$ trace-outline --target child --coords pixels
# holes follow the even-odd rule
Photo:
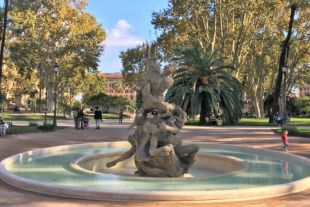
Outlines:
[[[283,130],[281,138],[282,138],[283,146],[283,150],[286,151],[287,151],[288,147],[288,131],[287,130]]]

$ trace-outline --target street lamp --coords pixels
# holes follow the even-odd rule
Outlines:
[[[286,126],[288,119],[287,115],[286,102],[286,82],[287,76],[288,66],[285,65],[281,67],[282,71],[282,72],[284,76],[283,89],[283,103],[284,109],[283,114],[284,112],[283,117],[283,122]]]
[[[47,71],[43,71],[45,78],[45,101],[44,116],[44,126],[48,125],[47,124],[47,108],[48,98],[47,100],[48,94],[48,83],[47,85],[48,81],[48,75]]]
[[[56,114],[57,98],[57,74],[59,70],[59,67],[57,63],[55,63],[55,65],[53,67],[55,75],[55,77],[54,81],[55,79],[54,88],[55,86],[54,91],[54,111],[53,124],[54,129],[57,125],[56,120]]]

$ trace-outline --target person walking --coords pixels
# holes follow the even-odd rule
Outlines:
[[[98,109],[98,107],[95,107],[94,117],[96,125],[96,129],[100,129],[100,121],[102,121],[102,114],[101,110]]]
[[[75,108],[72,113],[73,114],[74,124],[75,129],[76,129],[80,128],[77,126],[79,126],[78,119],[78,109]]]
[[[285,151],[289,150],[288,149],[288,131],[287,130],[283,130],[281,138],[282,139],[283,147],[282,149]]]
[[[119,123],[122,123],[123,117],[123,109],[121,107],[119,114]]]
[[[84,115],[83,108],[81,108],[78,112],[78,129],[84,129],[84,125],[83,120],[85,113]]]

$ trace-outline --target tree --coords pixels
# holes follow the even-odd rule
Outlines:
[[[128,106],[132,107],[132,102],[126,97],[109,96],[101,92],[88,98],[85,103],[89,106],[98,106],[106,113],[108,113],[110,108],[113,107],[121,107]]]
[[[97,94],[89,97],[86,101],[85,99],[84,102],[89,106],[97,106],[103,109],[103,111],[108,111],[110,106],[109,103],[108,101],[107,103],[107,98],[109,96],[101,92]]]
[[[158,50],[157,52],[157,47],[156,43],[152,43],[150,44],[141,44],[134,48],[128,49],[126,51],[122,51],[120,55],[122,62],[123,69],[121,71],[124,78],[124,84],[131,87],[135,89],[139,88],[139,84],[144,80],[144,73],[146,69],[142,61],[143,58],[147,58],[148,56],[155,57],[160,61],[162,60],[162,57]]]
[[[81,79],[86,71],[96,71],[98,66],[99,57],[103,49],[102,42],[106,36],[104,31],[93,16],[85,12],[86,0],[57,0],[53,1],[45,0],[26,0],[24,1],[12,0],[10,15],[9,16],[11,20],[9,34],[10,41],[9,48],[10,61],[21,71],[37,71],[38,77],[40,81],[40,97],[46,87],[48,100],[48,108],[51,112],[53,104],[52,99],[54,78],[53,65],[57,62],[60,68],[58,81],[61,87],[60,94],[70,92],[71,95],[76,95],[79,91],[83,83]]]
[[[31,109],[36,109],[36,100],[35,95],[38,93],[37,88],[38,84],[37,75],[36,73],[32,73],[29,71],[25,71],[21,73],[18,70],[14,65],[6,65],[10,68],[9,69],[5,67],[4,74],[4,83],[6,87],[4,89],[3,87],[5,93],[10,95],[15,98],[20,97],[25,94],[29,95],[28,96],[28,101],[32,102],[34,108]]]
[[[129,86],[133,87],[135,90],[138,86],[138,84],[144,80],[144,76],[145,68],[144,64],[142,63],[142,59],[147,57],[147,46],[144,44],[140,45],[137,46],[137,47],[130,49],[121,52],[120,56],[122,63],[123,68],[121,72],[124,78],[124,83]]]
[[[127,97],[118,96],[115,100],[115,104],[117,107],[125,109],[129,107],[129,108],[134,109],[134,106],[131,100]]]
[[[235,67],[233,74],[242,83],[243,89],[253,101],[257,117],[264,116],[263,104],[269,94],[273,93],[274,89],[279,87],[279,82],[274,81],[280,65],[275,61],[280,55],[279,47],[283,38],[287,33],[287,25],[290,19],[287,14],[288,8],[288,1],[278,0],[202,0],[190,1],[170,0],[168,7],[158,12],[154,12],[152,18],[152,24],[160,33],[156,41],[157,47],[163,54],[166,61],[172,56],[175,48],[185,46],[188,41],[194,42],[202,48],[206,48],[210,47],[214,53],[214,57],[222,59],[227,64]],[[292,2],[297,4],[300,9],[294,20],[294,28],[291,38],[290,51],[291,55],[287,57],[289,69],[288,76],[288,86],[285,91],[288,91],[295,85],[298,80],[307,80],[309,57],[309,33],[309,25],[310,9],[309,5],[301,8],[300,4],[308,2],[301,0],[296,0]]]
[[[302,96],[304,97],[299,97],[294,100],[294,104],[299,112],[309,112],[310,110],[310,96]]]
[[[177,61],[178,68],[174,75],[174,84],[167,90],[166,99],[181,106],[186,110],[190,104],[190,111],[192,115],[200,114],[200,124],[205,124],[205,120],[207,115],[216,114],[220,109],[223,113],[224,124],[235,124],[242,115],[241,86],[240,82],[229,73],[232,67],[223,65],[221,59],[214,59],[214,54],[211,47],[206,49],[194,44],[192,47],[187,48],[183,48],[176,50],[173,60]]]
[[[4,92],[0,92],[0,105],[1,109],[0,107],[1,112],[3,112],[3,110],[6,100],[5,94],[2,93]]]
[[[0,92],[2,92],[2,88],[3,72],[3,58],[4,54],[5,40],[6,34],[7,22],[8,7],[9,2],[10,1],[6,0],[4,2],[4,7],[3,24],[1,40],[0,57]]]
[[[82,77],[83,81],[83,84],[81,90],[83,94],[83,100],[87,100],[88,98],[101,93],[106,93],[107,91],[107,89],[105,75],[101,73],[96,73],[89,72],[85,73],[84,77]]]
[[[273,122],[273,116],[277,111],[278,113],[279,105],[279,100],[280,94],[281,84],[283,77],[282,67],[287,66],[287,59],[289,47],[289,43],[291,38],[293,25],[295,13],[296,11],[296,4],[292,4],[291,6],[291,10],[290,19],[289,25],[286,38],[283,42],[279,59],[278,71],[276,81],[275,87],[274,91],[272,95],[272,103],[268,111],[270,112],[271,107],[272,109],[269,118],[269,122]]]

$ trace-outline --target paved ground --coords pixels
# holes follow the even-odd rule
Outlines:
[[[62,207],[94,207],[105,206],[117,207],[122,206],[153,207],[166,206],[173,207],[194,206],[223,207],[231,206],[232,207],[268,207],[310,207],[310,190],[300,193],[271,199],[259,200],[247,202],[219,203],[215,204],[191,203],[178,204],[174,203],[158,203],[156,202],[130,203],[99,202],[82,200],[62,198],[29,192],[12,187],[0,181],[0,206],[55,207],[53,206]],[[128,123],[119,124],[113,121],[105,121],[101,130],[96,130],[92,128],[85,130],[75,130],[72,128],[68,128],[49,133],[42,133],[18,135],[13,135],[4,137],[0,137],[0,160],[16,153],[44,147],[68,144],[75,144],[89,142],[114,141],[126,140],[129,132],[128,127]],[[186,127],[179,135],[186,140],[213,143],[218,143],[240,145],[276,150],[281,150],[281,144],[279,136],[273,134],[270,128],[261,128],[241,127],[237,128],[227,127]],[[306,138],[290,137],[290,149],[288,153],[293,153],[310,158],[310,138]],[[71,124],[67,121],[67,125]]]

